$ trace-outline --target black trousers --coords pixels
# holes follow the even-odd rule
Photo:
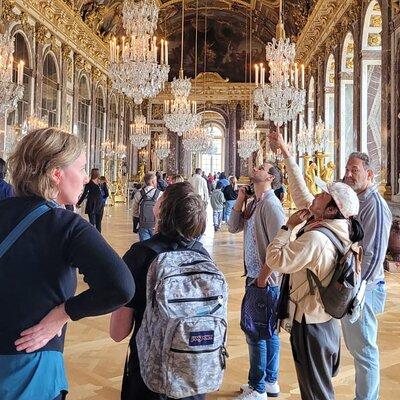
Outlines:
[[[294,320],[290,339],[293,357],[295,362],[297,376],[301,393],[302,400],[333,400],[335,397],[332,382],[332,377],[336,375],[338,371],[340,360],[340,329],[338,321],[333,319],[325,323],[311,324],[305,324],[304,316],[301,324]]]
[[[98,212],[88,213],[89,221],[92,225],[96,227],[99,232],[101,232],[101,225],[104,211],[104,207],[102,207]]]

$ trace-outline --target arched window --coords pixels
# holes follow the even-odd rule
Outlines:
[[[345,164],[349,154],[355,150],[356,146],[354,135],[353,112],[353,93],[354,83],[353,79],[354,71],[354,44],[353,35],[349,32],[346,36],[343,45],[341,60],[340,83],[340,90],[341,94],[340,99],[341,102],[340,107],[340,147],[339,151],[340,153],[339,176],[343,176],[345,169]]]
[[[48,126],[58,126],[58,115],[57,110],[59,83],[58,73],[56,63],[55,57],[49,52],[45,57],[43,65],[42,99],[41,114],[42,118],[48,121]]]
[[[23,34],[18,31],[14,36],[15,39],[14,44],[14,55],[13,78],[13,82],[17,82],[17,70],[18,64],[22,59],[24,62],[23,83],[24,89],[23,98],[18,103],[16,110],[9,114],[7,124],[17,126],[21,128],[29,115],[31,110],[31,95],[32,73],[30,62],[30,56],[28,46],[25,38]]]
[[[96,91],[95,108],[95,124],[94,135],[91,141],[92,164],[94,168],[101,168],[101,144],[105,138],[104,125],[105,112],[104,95],[103,89],[99,86]]]
[[[200,161],[200,166],[206,174],[220,172],[224,170],[223,165],[223,151],[224,133],[222,127],[218,124],[210,122],[205,125],[206,129],[210,132],[213,137],[213,141],[214,151],[215,151],[212,155],[208,154],[201,154]]]
[[[335,110],[335,62],[333,54],[330,54],[327,61],[325,79],[325,119],[324,117],[325,126],[328,136],[328,146],[325,150],[328,156],[326,161],[335,160],[336,157],[334,145],[334,132]]]
[[[361,63],[361,150],[368,153],[371,160],[372,166],[378,175],[382,169],[384,164],[381,159],[386,156],[386,143],[382,141],[381,112],[382,86],[382,48],[381,44],[382,16],[380,7],[378,1],[372,0],[369,5],[366,11],[362,35],[362,47],[363,55]],[[377,176],[378,183],[381,178]]]

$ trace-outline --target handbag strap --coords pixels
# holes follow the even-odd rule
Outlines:
[[[51,209],[56,207],[48,203],[46,203],[41,205],[33,210],[26,216],[18,224],[7,236],[0,244],[0,259],[9,249],[28,228],[35,221],[41,216],[47,212]]]

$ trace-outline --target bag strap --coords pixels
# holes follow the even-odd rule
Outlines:
[[[341,255],[343,255],[346,253],[346,249],[343,245],[342,243],[339,239],[336,234],[332,233],[334,232],[328,228],[324,227],[319,227],[312,230],[318,231],[322,233],[329,238]]]
[[[156,189],[154,194],[152,198],[152,201],[156,201],[160,191],[159,189]]]
[[[41,216],[53,208],[56,208],[48,203],[46,203],[39,206],[33,210],[26,216],[17,225],[7,236],[0,244],[0,259],[9,249],[28,228],[35,221]]]

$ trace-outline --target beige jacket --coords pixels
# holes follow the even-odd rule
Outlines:
[[[332,317],[324,311],[318,289],[313,296],[311,295],[306,272],[308,268],[315,273],[325,286],[330,282],[336,262],[337,253],[333,244],[323,233],[312,230],[318,226],[324,226],[330,229],[335,233],[345,246],[352,245],[349,239],[350,223],[344,219],[316,221],[307,225],[304,234],[297,239],[292,241],[290,239],[292,232],[281,229],[267,248],[266,263],[272,270],[290,274],[290,297],[297,305],[295,317],[296,321],[301,322],[303,315],[307,324],[328,322]],[[285,160],[289,178],[291,193],[297,207],[301,209],[307,208],[314,198],[308,190],[300,170],[293,158]]]

